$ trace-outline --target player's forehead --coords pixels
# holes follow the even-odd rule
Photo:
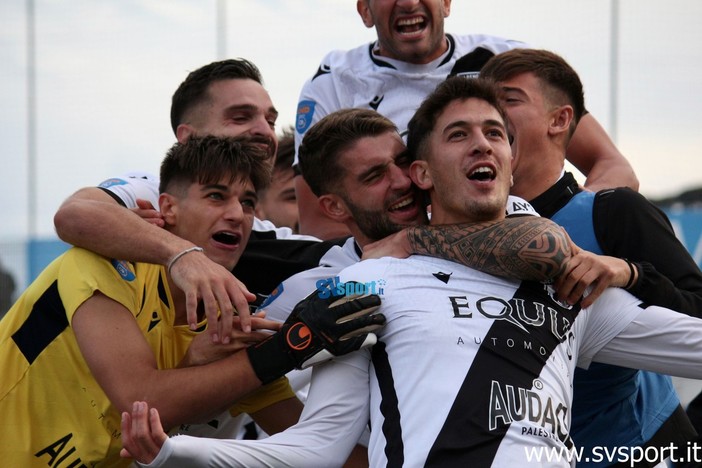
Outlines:
[[[197,180],[190,184],[189,192],[193,197],[200,198],[209,192],[218,191],[235,195],[251,194],[256,192],[253,182],[247,174],[239,174],[228,171],[215,178],[208,178],[208,180]]]
[[[207,91],[209,105],[219,109],[237,108],[239,107],[243,108],[247,107],[268,113],[277,113],[270,96],[266,89],[259,83],[254,80],[246,78],[238,79],[226,79],[218,80],[210,84]]]
[[[442,110],[437,119],[433,130],[440,133],[453,126],[459,126],[468,127],[473,126],[496,125],[505,127],[505,122],[501,113],[494,105],[482,99],[472,97],[467,99],[458,99],[451,102]]]
[[[358,174],[366,171],[375,166],[391,163],[400,155],[404,152],[406,148],[399,134],[394,129],[375,135],[362,137],[356,140],[347,150],[342,152],[340,161],[348,174]]]

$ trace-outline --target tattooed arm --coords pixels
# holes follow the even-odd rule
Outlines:
[[[393,235],[364,247],[363,259],[378,258],[384,256],[405,257],[412,254],[427,255],[451,260],[494,275],[517,279],[542,281],[555,278],[564,269],[567,262],[573,254],[574,245],[563,229],[547,218],[528,216],[507,218],[501,221],[452,225],[416,226],[407,228]]]

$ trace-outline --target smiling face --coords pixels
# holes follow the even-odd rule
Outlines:
[[[212,260],[228,269],[232,269],[240,258],[247,243],[252,229],[255,208],[257,200],[255,189],[250,179],[232,179],[227,176],[216,183],[208,184],[193,183],[185,188],[168,193],[161,194],[160,201],[161,209],[170,231],[204,249],[206,255]]]
[[[251,79],[223,79],[211,83],[207,89],[207,99],[187,112],[177,130],[177,137],[180,142],[184,142],[191,136],[204,136],[209,135],[223,137],[247,136],[255,143],[264,148],[269,155],[274,155],[277,150],[277,137],[275,133],[275,125],[278,113],[274,106],[268,93],[261,84]]]
[[[361,245],[383,238],[409,225],[416,225],[426,221],[426,213],[422,206],[415,187],[413,186],[408,173],[409,162],[406,158],[404,145],[397,131],[388,131],[377,136],[361,138],[339,156],[339,164],[345,171],[341,184],[341,189],[326,197],[337,197],[345,212],[346,220],[356,224],[350,228]]]
[[[511,179],[511,153],[504,121],[497,109],[482,99],[470,98],[452,101],[441,112],[428,138],[426,159],[413,162],[411,169],[412,180],[421,188],[429,191],[432,205],[432,224],[447,224],[497,220],[503,218]]]
[[[437,58],[447,50],[447,44],[444,32],[444,18],[448,16],[450,12],[451,0],[357,0],[357,9],[366,27],[375,27],[378,38],[379,50],[380,55],[410,63],[421,64],[428,63]]]

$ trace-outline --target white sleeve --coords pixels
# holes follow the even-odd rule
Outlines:
[[[159,178],[153,174],[142,172],[131,172],[118,177],[108,179],[99,184],[98,187],[111,192],[116,197],[120,199],[127,208],[137,208],[136,199],[144,199],[149,201],[155,209],[159,209],[158,199],[159,197]]]
[[[269,319],[284,322],[297,304],[311,294],[316,291],[316,284],[319,279],[335,275],[338,270],[331,271],[327,272],[328,268],[316,267],[296,274],[285,280],[276,287],[276,288],[257,309],[266,311],[266,318]]]
[[[368,350],[363,350],[315,367],[308,399],[298,424],[282,432],[261,440],[224,440],[195,438],[187,436],[176,436],[167,440],[156,459],[147,467],[171,467],[194,466],[223,467],[278,467],[323,468],[342,466],[361,435],[369,420],[369,374],[370,354]]]
[[[594,356],[593,360],[600,362],[637,369],[642,369],[674,376],[696,379],[702,379],[702,320],[664,308],[656,306],[650,306],[645,309]]]
[[[590,307],[580,312],[584,317],[584,326],[581,332],[582,337],[578,350],[578,367],[588,368],[591,361],[595,360],[594,356],[629,325],[644,310],[640,307],[641,301],[623,289],[617,288],[608,288],[602,294]],[[576,320],[576,324],[580,321]]]
[[[268,220],[261,220],[255,217],[254,219],[253,228],[254,231],[274,231],[276,239],[297,240],[301,240],[320,241],[320,239],[314,236],[299,234],[295,234],[289,227],[278,227]]]
[[[295,153],[293,165],[298,165],[298,149],[305,133],[312,125],[330,113],[347,106],[342,105],[339,94],[335,91],[334,81],[331,73],[326,73],[312,78],[305,82],[299,96],[296,116],[294,137],[295,141]],[[333,51],[323,59],[319,69],[329,69],[329,64],[332,60]]]

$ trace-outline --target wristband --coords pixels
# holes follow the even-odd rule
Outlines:
[[[633,263],[626,259],[624,259],[628,265],[630,269],[630,276],[628,281],[624,287],[622,288],[626,290],[627,290],[634,284],[635,280],[635,273],[634,268],[635,268]]]
[[[186,249],[175,255],[168,263],[167,267],[167,271],[169,275],[171,274],[171,270],[176,261],[185,255],[191,252],[204,252],[204,249],[200,247],[195,246]]]
[[[265,340],[254,345],[247,347],[246,351],[255,374],[264,385],[269,383],[276,379],[281,377],[292,370],[296,367],[296,363],[290,354],[289,349],[279,334],[275,334]]]

